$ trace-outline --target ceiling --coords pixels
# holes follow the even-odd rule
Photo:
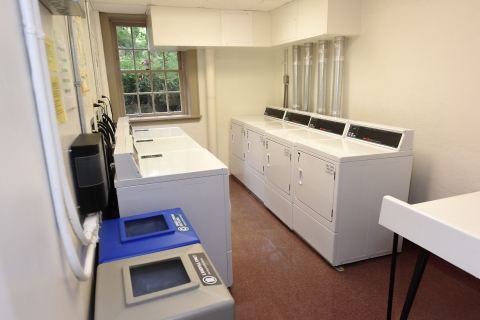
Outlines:
[[[149,6],[162,6],[215,9],[236,10],[266,11],[270,11],[294,0],[89,0],[92,4],[94,10],[102,12],[111,13],[138,14],[146,14]]]

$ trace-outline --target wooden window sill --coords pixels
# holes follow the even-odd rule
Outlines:
[[[167,121],[177,121],[190,120],[201,119],[202,115],[174,115],[172,116],[166,116],[142,117],[130,118],[129,121],[131,123],[142,122],[146,122]]]

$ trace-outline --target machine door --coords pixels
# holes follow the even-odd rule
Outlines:
[[[245,158],[244,150],[243,146],[244,136],[244,127],[232,122],[231,123],[230,136],[231,148],[230,152],[237,157],[243,161]]]
[[[295,185],[295,198],[310,208],[320,216],[314,217],[317,221],[321,222],[322,217],[332,222],[333,214],[334,186],[335,184],[335,165],[301,151],[297,150],[295,157],[294,183]]]
[[[265,141],[265,151],[264,155],[265,167],[265,178],[280,189],[287,195],[291,195],[291,178],[292,164],[291,159],[292,147],[284,145],[273,140],[266,138]]]
[[[249,166],[259,173],[263,175],[264,173],[264,145],[265,143],[263,134],[260,134],[254,131],[247,129],[246,132],[246,142],[247,140],[246,149],[246,161]]]

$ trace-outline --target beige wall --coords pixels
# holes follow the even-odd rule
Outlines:
[[[344,117],[415,129],[414,146],[415,155],[409,202],[414,203],[446,197],[480,190],[480,92],[479,88],[480,66],[480,2],[476,0],[440,0],[436,1],[364,0],[362,35],[356,38],[347,38],[345,62]]]
[[[217,125],[217,136],[218,158],[228,166],[229,162],[229,129],[230,117],[242,115],[262,115],[266,105],[279,105],[277,87],[273,85],[275,83],[276,71],[276,62],[274,58],[275,50],[268,48],[215,48],[216,93]]]
[[[224,164],[229,165],[229,124],[231,116],[240,115],[261,115],[266,105],[279,105],[278,96],[278,86],[274,85],[277,74],[277,63],[273,57],[275,53],[275,49],[265,48],[215,48],[216,103],[216,116],[218,157]],[[202,117],[200,121],[182,121],[165,124],[161,122],[143,124],[139,122],[132,124],[136,127],[179,126],[202,146],[208,149],[207,130],[207,119],[205,70],[204,49],[199,49],[198,54],[198,70],[199,78],[200,110]]]

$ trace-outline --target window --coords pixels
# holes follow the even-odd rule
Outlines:
[[[105,61],[109,89],[113,107],[114,119],[126,115],[136,121],[149,121],[179,118],[199,118],[197,58],[196,50],[191,50],[179,52],[156,52],[148,50],[148,42],[146,22],[146,15],[118,15],[101,13],[100,18],[104,45]]]
[[[132,115],[142,116],[146,114],[156,115],[161,114],[183,114],[182,102],[182,91],[181,87],[183,82],[180,52],[149,52],[147,42],[146,27],[116,26],[117,53],[119,68],[123,91],[123,97],[125,114]]]

